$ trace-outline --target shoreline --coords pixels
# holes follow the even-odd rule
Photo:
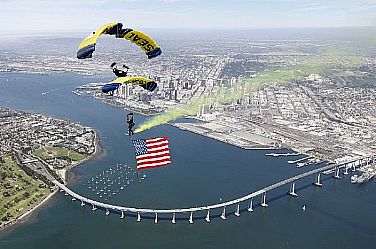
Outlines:
[[[293,149],[289,148],[277,147],[273,147],[271,146],[258,144],[254,143],[256,145],[253,147],[249,145],[245,145],[238,143],[234,143],[236,142],[225,138],[221,138],[217,136],[209,135],[204,132],[200,132],[200,131],[192,127],[188,127],[184,126],[180,123],[167,123],[167,124],[177,128],[180,130],[185,131],[202,136],[206,138],[212,139],[216,141],[220,142],[240,148],[246,150],[281,150],[286,149],[298,152]]]
[[[36,205],[29,210],[13,220],[9,221],[9,222],[4,224],[0,226],[0,234],[3,230],[4,231],[9,228],[11,228],[16,225],[22,221],[26,221],[34,212],[38,210],[39,207],[43,206],[43,204],[47,203],[47,201],[53,197],[58,191],[56,188],[54,191],[49,194]]]
[[[253,145],[247,145],[239,143],[229,140],[225,138],[221,139],[221,138],[217,136],[213,136],[209,135],[204,132],[201,132],[192,128],[185,127],[179,123],[169,122],[165,125],[169,125],[179,129],[180,130],[189,132],[195,134],[220,142],[224,143],[228,145],[234,146],[241,149],[248,150],[258,151],[263,150],[267,151],[268,150],[275,150],[273,151],[281,150],[290,150],[296,153],[317,158],[318,157],[298,148],[286,147],[281,147],[273,146],[265,144],[259,144],[255,141]],[[111,101],[107,101],[103,98],[92,96],[90,96],[94,99],[99,99],[102,103],[110,105],[116,107],[129,110],[138,114],[151,117],[159,114],[163,112],[149,113],[145,113],[141,110],[138,110],[126,105],[118,103],[117,102],[113,103]],[[195,117],[189,117],[195,119]]]
[[[58,191],[58,190],[55,185],[55,190],[49,194],[44,198],[35,206],[23,214],[17,217],[13,220],[1,226],[0,227],[0,233],[4,231],[9,228],[11,228],[15,225],[19,224],[21,221],[25,221],[32,216],[32,214],[49,201]],[[96,130],[94,128],[93,130],[95,135],[94,142],[94,150],[93,154],[92,154],[86,158],[71,165],[59,172],[63,172],[64,176],[64,185],[66,185],[69,181],[69,179],[67,179],[67,173],[72,169],[88,161],[93,159],[102,154],[104,150],[103,149],[101,145],[99,136]],[[59,174],[58,171],[57,174]]]
[[[100,100],[102,103],[128,110],[129,111],[146,116],[152,116],[157,115],[163,112],[164,111],[160,111],[146,112],[146,110],[142,109],[138,109],[133,106],[128,105],[119,103],[115,100],[113,101],[104,98],[92,96],[90,96],[94,99]]]
[[[42,206],[45,203],[59,191],[56,188],[54,191],[44,198],[41,202],[31,209],[27,211],[27,212],[20,216],[16,219],[16,224],[19,220],[20,221],[24,219],[28,217],[27,216],[31,214],[38,209],[38,207]]]
[[[64,176],[64,185],[67,185],[69,182],[70,184],[72,179],[68,174],[72,169],[81,165],[89,161],[94,159],[102,154],[103,154],[104,150],[101,144],[101,141],[98,132],[94,129],[93,128],[94,134],[94,152],[86,158],[71,165],[64,169],[63,168]]]

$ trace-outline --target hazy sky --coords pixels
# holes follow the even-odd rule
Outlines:
[[[152,0],[29,0],[0,0],[0,20],[2,33],[16,33],[27,30],[49,30],[66,31],[71,30],[76,31],[93,30],[102,24],[113,21],[123,22],[127,26],[137,28],[241,28],[300,27],[326,27],[349,26],[376,26],[376,0]]]

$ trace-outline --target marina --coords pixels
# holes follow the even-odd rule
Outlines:
[[[352,175],[351,178],[351,183],[355,183],[353,184],[360,183],[364,183],[369,181],[373,179],[376,175],[376,165],[373,160],[372,162],[368,164],[357,169],[357,174]]]
[[[93,177],[81,186],[85,186],[99,197],[105,201],[118,194],[120,190],[125,190],[130,184],[143,182],[147,178],[146,174],[141,174],[135,171],[132,167],[125,164],[118,163],[117,165],[101,172]]]

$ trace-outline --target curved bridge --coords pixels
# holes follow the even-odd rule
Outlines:
[[[176,209],[160,209],[140,208],[120,206],[108,204],[96,201],[77,194],[56,180],[52,182],[66,195],[72,196],[72,200],[77,200],[81,201],[81,206],[88,204],[92,205],[92,210],[95,211],[98,207],[106,209],[106,215],[110,215],[110,211],[120,212],[123,219],[125,212],[133,213],[137,213],[137,221],[141,221],[141,213],[151,214],[155,214],[155,223],[158,223],[158,214],[172,214],[172,223],[176,223],[175,213],[190,213],[189,223],[193,223],[193,213],[199,211],[207,210],[206,221],[210,223],[210,210],[221,208],[223,208],[221,216],[222,219],[226,219],[226,207],[232,205],[236,205],[235,215],[240,217],[240,204],[245,201],[248,201],[248,211],[253,212],[253,198],[260,195],[262,196],[260,205],[267,208],[266,197],[267,192],[285,185],[291,183],[289,194],[293,196],[298,196],[295,190],[295,181],[312,175],[317,174],[316,180],[313,185],[322,186],[320,179],[321,173],[329,171],[336,178],[340,178],[340,169],[344,167],[344,174],[348,174],[348,170],[351,169],[355,171],[357,167],[360,167],[371,162],[373,163],[376,158],[372,157],[348,162],[341,164],[333,164],[316,169],[294,176],[261,189],[239,198],[233,200],[211,205],[196,207]]]

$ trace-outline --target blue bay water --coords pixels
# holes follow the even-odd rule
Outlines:
[[[142,223],[137,223],[135,217],[129,215],[122,220],[114,213],[107,216],[100,210],[92,212],[89,206],[81,207],[78,203],[59,193],[27,220],[0,233],[0,248],[183,248],[373,248],[376,241],[376,218],[373,212],[376,208],[375,185],[373,181],[360,185],[351,185],[349,175],[337,180],[326,176],[323,189],[312,186],[314,177],[304,179],[297,182],[299,197],[295,198],[286,195],[289,185],[268,193],[269,208],[256,207],[252,214],[245,211],[247,203],[243,203],[241,217],[234,216],[235,206],[226,207],[228,220],[224,221],[218,217],[221,210],[213,211],[212,223],[207,223],[202,219],[206,213],[194,213],[194,224],[188,224],[189,214],[179,214],[176,226],[170,223],[171,217],[162,215],[158,224],[154,224],[154,216],[143,217]],[[264,156],[268,151],[248,151],[166,125],[163,125],[140,134],[135,138],[144,138],[169,135],[173,164],[169,167],[147,170],[147,179],[141,183],[132,184],[106,202],[114,204],[150,208],[179,208],[211,204],[236,198],[257,190],[265,186],[312,168],[297,169],[287,163],[287,158],[275,158]],[[69,120],[93,127],[99,132],[104,153],[98,157],[71,170],[77,179],[70,184],[71,188],[85,196],[100,200],[98,196],[84,185],[89,179],[119,163],[126,163],[134,168],[135,160],[130,138],[126,136],[125,117],[126,113],[123,109],[107,105],[91,98],[77,96],[72,93],[75,87],[85,83],[101,81],[105,78],[68,74],[39,75],[4,73],[0,75],[0,106],[24,111],[41,113],[58,118]],[[141,123],[146,117],[136,114],[135,123]],[[302,211],[302,205],[307,205],[307,212]]]

